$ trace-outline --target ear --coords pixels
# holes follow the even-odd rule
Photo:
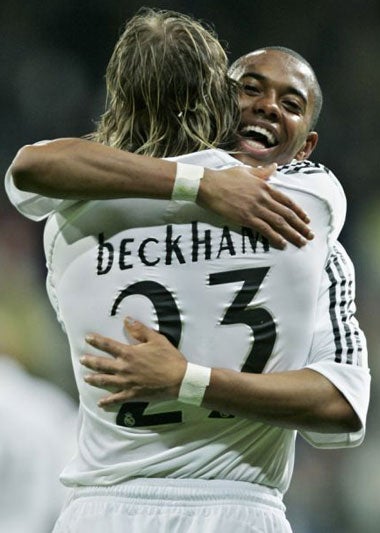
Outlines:
[[[318,133],[314,131],[308,133],[307,137],[304,144],[300,150],[299,150],[295,156],[295,159],[300,160],[302,160],[307,159],[314,150],[317,144],[318,140]]]

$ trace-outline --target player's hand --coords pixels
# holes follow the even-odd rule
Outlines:
[[[112,358],[85,354],[80,359],[81,364],[94,372],[85,376],[86,383],[99,388],[114,391],[110,395],[103,397],[97,404],[104,409],[129,401],[171,400],[177,398],[182,380],[186,370],[187,361],[184,357],[164,336],[136,321],[127,318],[124,323],[128,336],[132,337],[138,344],[128,345],[100,335],[95,333],[86,336],[86,342],[92,346],[112,356]]]
[[[221,171],[205,170],[205,175],[201,182],[197,203],[213,211],[236,224],[254,229],[267,238],[272,246],[282,249],[286,246],[286,240],[299,247],[303,246],[314,237],[308,225],[309,219],[306,213],[294,202],[284,194],[269,185],[266,181],[276,170],[276,164],[264,168],[244,167],[240,166]]]

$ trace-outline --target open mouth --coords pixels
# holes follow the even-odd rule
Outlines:
[[[276,146],[278,142],[273,133],[263,127],[259,126],[244,126],[240,131],[240,135],[246,140],[253,144],[258,148],[265,148],[267,149]]]

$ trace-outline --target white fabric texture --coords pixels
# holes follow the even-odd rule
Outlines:
[[[323,374],[327,364],[334,363],[342,378],[333,380],[365,423],[367,392],[361,398],[357,387],[369,387],[365,342],[362,333],[355,337],[357,355],[350,361],[338,357],[330,304],[337,277],[329,269],[329,261],[345,218],[346,204],[343,191],[335,177],[324,167],[308,162],[296,162],[280,168],[272,182],[308,212],[316,238],[301,250],[289,245],[285,251],[276,250],[254,232],[228,224],[219,217],[187,202],[135,199],[76,203],[67,208],[63,204],[48,219],[44,240],[48,269],[47,289],[52,303],[69,338],[74,369],[81,398],[81,426],[77,456],[65,469],[61,479],[68,485],[111,485],[135,477],[158,477],[238,480],[275,487],[282,493],[288,489],[293,467],[295,432],[225,415],[177,402],[161,402],[137,407],[125,404],[118,413],[105,412],[96,406],[104,392],[83,383],[85,371],[79,363],[79,355],[90,350],[84,343],[84,336],[92,330],[128,343],[122,325],[122,317],[129,315],[167,334],[192,363],[250,372],[273,372],[299,369],[309,365]],[[183,162],[218,169],[240,164],[221,150],[209,150],[177,158]],[[320,440],[322,446],[350,446],[361,442],[363,431],[358,435],[324,435]],[[348,322],[354,336],[355,318],[351,315],[333,319]],[[344,379],[352,368],[361,379]],[[305,438],[318,445],[318,436],[305,434]],[[45,216],[50,209],[44,204]],[[334,308],[340,304],[335,297]]]
[[[263,487],[237,482],[155,479],[150,480],[144,479],[105,489],[96,488],[84,489],[74,489],[66,507],[57,523],[53,533],[125,533],[209,533],[291,533],[291,528],[285,517],[283,504],[279,498]]]

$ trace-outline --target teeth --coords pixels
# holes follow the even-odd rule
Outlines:
[[[259,126],[245,126],[247,127],[243,128],[242,133],[245,133],[256,132],[266,137],[267,140],[270,145],[274,145],[276,142],[276,140],[274,136],[271,132],[264,128]]]

